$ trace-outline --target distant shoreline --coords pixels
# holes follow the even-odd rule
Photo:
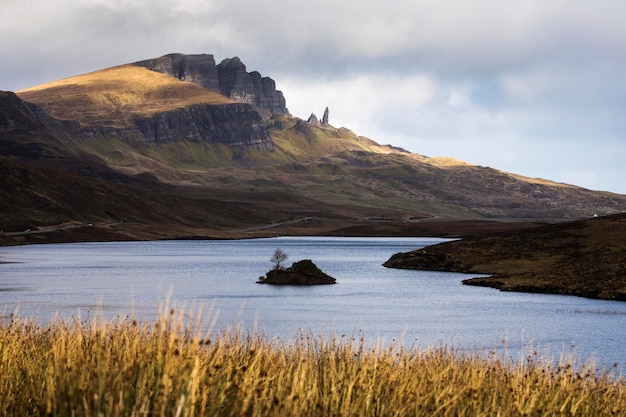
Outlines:
[[[31,232],[11,232],[0,235],[0,246],[11,246],[29,244],[96,242],[103,241],[130,241],[189,240],[213,240],[217,239],[226,240],[275,237],[280,236],[328,236],[351,237],[427,237],[460,238],[498,231],[519,230],[539,225],[542,223],[527,221],[502,221],[468,220],[406,222],[377,220],[349,221],[325,223],[313,217],[307,217],[289,220],[279,223],[229,231],[200,228],[182,230],[178,227],[126,222],[120,222],[101,224],[79,224],[59,227],[33,228]]]

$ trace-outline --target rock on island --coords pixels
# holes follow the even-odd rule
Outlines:
[[[283,269],[282,268],[270,270],[265,277],[260,277],[257,283],[262,284],[287,285],[313,285],[336,284],[336,279],[328,275],[319,269],[311,260],[306,259],[293,263],[291,267]]]

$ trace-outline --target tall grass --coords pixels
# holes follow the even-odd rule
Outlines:
[[[0,416],[409,416],[586,416],[623,415],[626,408],[626,386],[623,379],[611,377],[590,367],[580,369],[565,361],[553,367],[530,356],[521,363],[504,362],[491,355],[464,354],[449,348],[407,349],[400,347],[366,347],[362,340],[347,338],[328,338],[304,335],[286,342],[235,329],[205,333],[195,329],[207,328],[199,312],[194,318],[172,310],[151,323],[139,323],[131,319],[55,320],[45,325],[9,316],[0,320]]]

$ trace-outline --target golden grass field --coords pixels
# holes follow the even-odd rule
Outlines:
[[[46,325],[5,316],[0,322],[0,415],[5,416],[600,416],[623,415],[626,408],[626,385],[623,379],[595,370],[592,365],[580,367],[566,360],[554,365],[543,363],[533,354],[516,363],[500,360],[495,353],[470,354],[443,347],[420,350],[399,347],[366,347],[362,340],[343,337],[327,338],[304,335],[287,342],[237,330],[200,332],[194,329],[211,327],[200,312],[192,317],[166,307],[163,314],[152,323],[139,323],[129,318],[106,321],[102,319],[85,320],[57,319]]]

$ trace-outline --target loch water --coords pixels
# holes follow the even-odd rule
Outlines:
[[[0,313],[5,319],[12,314],[35,318],[43,324],[55,316],[85,319],[99,315],[106,318],[133,317],[139,320],[154,320],[164,304],[191,312],[201,308],[206,315],[216,319],[216,328],[227,328],[236,324],[246,330],[263,332],[266,338],[289,339],[303,335],[363,338],[367,343],[400,344],[408,348],[447,345],[462,350],[492,351],[516,361],[530,355],[556,361],[569,354],[581,362],[594,360],[599,368],[626,369],[626,303],[565,296],[501,292],[494,289],[462,285],[464,274],[390,269],[381,266],[391,255],[445,241],[433,238],[373,238],[281,237],[268,239],[50,244],[0,248]],[[325,272],[337,279],[338,284],[306,287],[260,285],[255,282],[271,268],[270,257],[278,247],[290,256],[286,264],[302,259],[311,259]]]

